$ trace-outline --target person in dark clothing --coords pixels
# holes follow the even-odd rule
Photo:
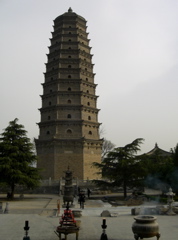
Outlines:
[[[78,185],[78,197],[80,193],[80,187]]]
[[[91,191],[88,187],[87,190],[88,200],[90,197]]]
[[[86,195],[82,192],[79,193],[79,197],[78,201],[80,205],[80,208],[83,209],[84,209],[85,196]]]

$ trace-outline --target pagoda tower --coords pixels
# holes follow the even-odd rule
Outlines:
[[[100,124],[98,121],[97,97],[95,93],[96,85],[94,82],[94,78],[91,49],[89,42],[86,23],[86,19],[74,13],[70,7],[68,11],[54,20],[54,30],[52,33],[51,44],[47,55],[46,72],[43,74],[45,79],[43,84],[42,107],[40,108],[41,118],[40,122],[38,123],[40,132],[38,139],[35,140],[38,159],[37,167],[43,169],[42,174],[43,178],[60,179],[63,175],[63,173],[69,165],[73,172],[73,176],[83,180],[88,179],[96,179],[96,170],[92,165],[93,162],[101,162],[101,157],[102,139],[99,138],[99,128]]]

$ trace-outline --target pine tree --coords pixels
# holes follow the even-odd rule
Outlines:
[[[127,197],[127,188],[130,187],[135,187],[140,186],[140,179],[144,178],[141,169],[140,160],[141,156],[137,156],[136,154],[140,149],[140,145],[143,141],[143,139],[142,138],[138,138],[131,143],[123,147],[118,147],[108,153],[106,158],[103,159],[102,163],[100,163],[94,162],[93,165],[101,171],[97,172],[102,176],[103,180],[94,180],[95,183],[100,186],[117,187],[123,187],[124,193],[124,197]]]
[[[12,198],[14,197],[15,185],[22,185],[28,188],[33,188],[39,185],[40,176],[39,173],[39,169],[33,167],[33,165],[37,159],[34,151],[34,147],[30,140],[27,136],[27,131],[25,130],[23,125],[17,123],[18,119],[17,118],[10,122],[9,121],[9,125],[4,131],[1,135],[0,142],[0,182],[7,184],[11,188],[10,197]]]
[[[174,149],[171,149],[171,151],[173,155],[173,161],[174,165],[178,170],[178,143],[175,148],[174,146]]]

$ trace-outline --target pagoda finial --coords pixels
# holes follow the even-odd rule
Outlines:
[[[158,148],[158,144],[156,142],[155,144],[155,148]]]
[[[69,13],[73,12],[71,6],[68,10]]]

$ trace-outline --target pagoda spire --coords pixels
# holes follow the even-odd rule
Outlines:
[[[72,8],[70,6],[68,10],[69,13],[73,12]]]

